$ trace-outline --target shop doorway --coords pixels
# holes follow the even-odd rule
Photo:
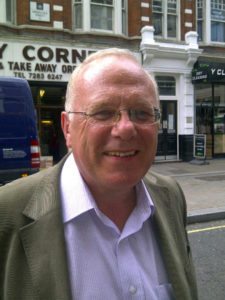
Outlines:
[[[61,113],[64,109],[65,96],[66,90],[66,86],[58,86],[43,85],[39,86],[31,86],[31,89],[36,110],[37,114],[38,128],[41,159],[51,160],[53,165],[58,162],[67,152],[65,141],[61,127]]]
[[[65,155],[66,151],[65,142],[63,134],[61,127],[61,113],[62,109],[58,108],[41,108],[40,114],[39,131],[41,150],[41,155],[44,156],[52,156],[53,160],[53,163],[56,163]]]
[[[160,105],[161,117],[159,125],[158,141],[158,145],[156,157],[156,160],[169,160],[176,159],[177,157],[177,102],[175,101],[161,101]]]

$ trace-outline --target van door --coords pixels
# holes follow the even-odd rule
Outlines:
[[[29,138],[27,135],[27,122],[25,104],[21,100],[21,99],[14,96],[9,97],[5,96],[0,92],[0,149],[2,149],[0,155],[1,165],[1,169],[24,168],[30,168],[30,155],[29,157],[30,149]]]
[[[3,183],[11,181],[17,178],[29,175],[39,171],[40,163],[37,128],[37,118],[34,109],[32,97],[29,86],[26,80],[12,77],[0,77],[0,183]]]

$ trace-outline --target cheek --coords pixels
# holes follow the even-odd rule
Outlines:
[[[146,141],[145,142],[144,146],[145,150],[144,158],[146,161],[146,163],[150,163],[150,164],[154,161],[157,150],[158,140],[158,131],[154,129],[152,129],[147,132],[146,131],[144,136],[142,136],[142,140]]]
[[[147,145],[150,149],[156,146],[157,146],[158,138],[158,128],[154,126],[148,128],[143,131],[142,136],[143,140],[145,141]]]
[[[85,140],[85,124],[82,123],[75,120],[73,120],[70,125],[69,131],[69,135],[68,140],[70,142],[72,150],[73,150],[74,154],[76,153],[77,155],[80,151],[80,147],[81,149]]]
[[[108,129],[103,127],[102,128],[97,127],[92,124],[90,124],[87,122],[84,126],[80,126],[73,132],[73,136],[71,136],[72,141],[74,150],[75,152],[79,152],[80,157],[81,156],[95,156],[102,151],[102,148],[106,142],[108,134]]]

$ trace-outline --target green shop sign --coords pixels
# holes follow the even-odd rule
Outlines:
[[[192,72],[192,83],[202,83],[225,82],[225,64],[223,63],[205,62],[201,62],[197,61],[194,65]]]

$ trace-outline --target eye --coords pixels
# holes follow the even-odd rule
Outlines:
[[[101,110],[103,111],[99,111],[92,114],[90,114],[90,116],[97,120],[102,121],[108,120],[112,118],[113,118],[113,117],[115,114],[116,113],[112,110]]]
[[[153,117],[154,119],[154,114],[152,110],[137,110],[139,109],[135,110],[135,117],[137,121],[148,121],[152,119]]]

